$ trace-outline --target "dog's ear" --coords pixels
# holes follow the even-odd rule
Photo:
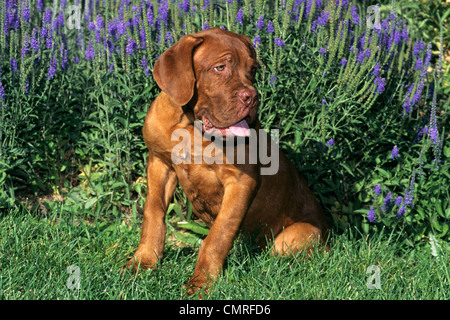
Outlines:
[[[156,62],[154,66],[153,76],[158,85],[176,105],[182,106],[187,104],[191,99],[194,93],[194,88],[196,80],[195,78],[193,62],[193,56],[194,48],[201,44],[203,42],[203,38],[190,35],[184,36],[176,43],[162,54]]]

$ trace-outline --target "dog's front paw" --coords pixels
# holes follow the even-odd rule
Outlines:
[[[121,268],[122,274],[123,274],[128,270],[133,271],[131,272],[136,272],[140,269],[152,269],[156,267],[158,262],[158,259],[156,255],[147,251],[143,251],[138,249],[132,258]]]
[[[190,296],[197,295],[199,299],[202,299],[203,295],[206,294],[211,285],[211,279],[204,274],[198,276],[194,274],[189,281],[185,283],[184,287],[186,291],[186,295]]]

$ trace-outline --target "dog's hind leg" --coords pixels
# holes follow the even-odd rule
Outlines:
[[[303,222],[297,222],[283,229],[279,234],[275,236],[272,252],[275,255],[280,255],[285,256],[302,252],[306,253],[308,256],[316,249],[325,243],[327,235],[323,235],[321,230],[309,223]],[[329,251],[329,246],[325,245],[325,250]]]

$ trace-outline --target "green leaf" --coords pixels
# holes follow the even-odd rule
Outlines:
[[[86,202],[85,207],[87,209],[89,209],[97,202],[97,198],[92,198],[90,199]]]
[[[353,172],[351,170],[347,165],[346,163],[342,162],[340,164],[350,175],[354,177],[355,176]]]
[[[177,226],[182,228],[185,229],[193,231],[195,233],[207,236],[209,232],[209,229],[201,226],[198,224],[194,222],[193,222],[182,221],[177,223]]]
[[[181,208],[178,203],[171,203],[168,208],[167,212],[170,213],[168,212],[174,211],[179,218],[184,219]]]
[[[193,247],[198,247],[201,245],[202,241],[203,240],[199,237],[193,234],[187,234],[181,233],[177,231],[173,231],[174,236],[180,241],[183,242],[183,243]]]

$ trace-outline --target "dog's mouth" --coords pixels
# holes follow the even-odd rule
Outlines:
[[[222,136],[235,136],[246,137],[250,136],[250,130],[249,125],[250,117],[248,116],[237,122],[227,127],[217,127],[208,119],[206,115],[203,115],[201,119],[202,123],[202,131],[208,134],[213,134],[218,131],[220,132]]]

